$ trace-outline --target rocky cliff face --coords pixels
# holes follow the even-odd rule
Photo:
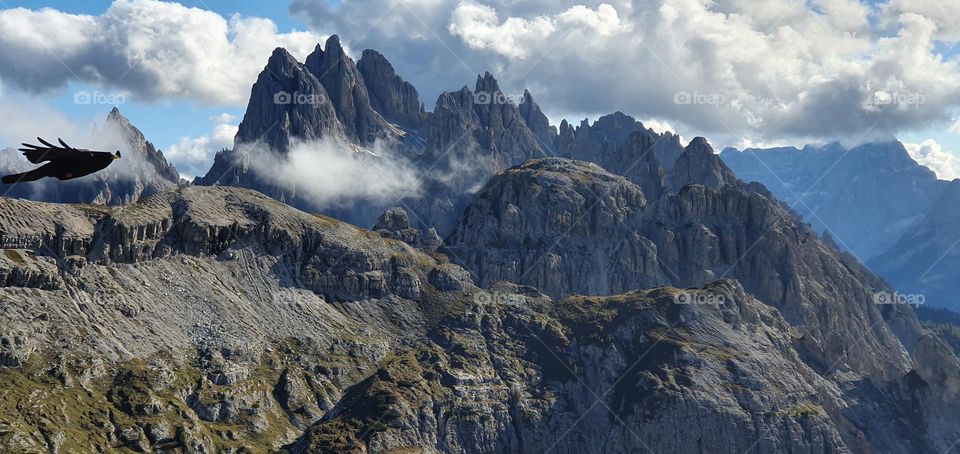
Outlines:
[[[951,265],[953,243],[960,234],[957,222],[959,196],[954,183],[937,180],[933,172],[915,162],[900,143],[866,144],[848,151],[836,145],[820,148],[726,151],[721,155],[743,179],[761,181],[818,230],[828,230],[839,248],[852,252],[890,282],[905,296],[922,298],[926,304],[950,308],[956,304],[955,267]]]
[[[320,81],[284,49],[279,48],[274,51],[253,87],[246,111],[238,129],[234,149],[217,153],[211,168],[206,175],[195,180],[194,184],[207,185],[238,186],[258,189],[279,199],[284,198],[284,191],[257,177],[250,165],[250,159],[239,147],[244,144],[261,144],[263,148],[247,149],[246,153],[264,153],[270,149],[282,154],[288,151],[292,140],[338,139],[345,135],[344,128],[337,118],[333,103]]]
[[[549,120],[540,107],[534,100],[532,95],[528,90],[524,90],[523,98],[518,107],[520,114],[527,126],[540,143],[541,147],[548,153],[554,155],[557,147],[557,142],[559,138],[556,127],[550,125]]]
[[[716,154],[704,137],[698,137],[693,139],[683,152],[674,162],[669,172],[666,183],[667,188],[674,192],[679,192],[686,184],[698,184],[716,190],[728,185],[734,185],[738,181],[735,175],[721,160]]]
[[[723,280],[698,289],[664,288],[630,291],[618,296],[549,298],[528,287],[502,283],[483,291],[474,286],[465,270],[396,241],[328,218],[302,213],[257,193],[239,189],[193,187],[157,195],[123,208],[54,205],[0,198],[0,240],[4,285],[0,290],[0,385],[0,445],[5,452],[112,450],[215,452],[286,449],[291,452],[382,452],[409,450],[455,452],[624,451],[648,449],[658,452],[742,451],[775,452],[936,452],[946,450],[960,428],[943,422],[956,412],[955,359],[936,337],[921,337],[913,348],[914,367],[889,380],[864,374],[851,364],[827,368],[811,353],[804,327],[792,324],[776,307],[753,298],[736,281]],[[558,166],[545,180],[568,174],[590,185],[631,184],[583,163],[595,184]],[[401,212],[384,214],[381,231],[402,231],[409,227]],[[635,189],[615,197],[645,204]],[[838,326],[858,322],[852,315],[838,320]]]
[[[328,137],[339,138],[346,134],[344,125],[337,121],[336,106],[325,87],[312,71],[302,65],[284,49],[279,48],[274,51],[253,87],[245,115],[238,129],[236,144],[261,142],[280,152],[288,151],[290,139],[313,140]]]
[[[368,91],[371,107],[389,121],[409,130],[416,130],[422,125],[428,116],[414,86],[397,75],[391,63],[380,53],[371,49],[365,49],[360,59],[357,63],[357,68],[361,74]]]
[[[893,291],[854,260],[823,244],[816,234],[775,201],[759,193],[728,185],[715,189],[693,184],[650,201],[638,185],[587,163],[560,159],[531,161],[494,177],[469,207],[447,243],[450,256],[471,271],[482,287],[504,280],[532,286],[555,298],[569,294],[611,294],[659,285],[701,286],[717,278],[738,279],[751,294],[778,309],[789,322],[803,327],[804,341],[823,364],[842,365],[887,378],[903,373],[910,368],[909,358],[892,330],[887,328],[874,301],[875,293]],[[914,319],[911,332],[902,335],[911,344],[921,335]],[[854,346],[840,339],[864,337]],[[696,171],[695,176],[716,174]]]
[[[380,139],[389,139],[395,132],[393,127],[372,107],[364,80],[354,62],[345,52],[337,35],[332,35],[327,41],[324,48],[317,46],[304,62],[304,67],[319,80],[328,93],[339,120],[348,138],[358,142],[362,145],[369,145]]]
[[[101,172],[75,180],[60,182],[42,181],[5,186],[4,191],[5,196],[37,200],[70,203],[88,203],[106,205],[128,204],[156,193],[177,187],[180,183],[180,177],[177,171],[144,135],[115,107],[108,115],[103,125],[97,128],[83,144],[70,144],[78,147],[99,150],[121,150],[123,158]],[[0,164],[4,172],[14,173],[37,167],[23,159],[18,151],[11,149],[4,152]]]

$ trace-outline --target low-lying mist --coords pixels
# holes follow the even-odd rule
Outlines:
[[[417,197],[421,195],[421,179],[419,173],[407,160],[385,145],[379,142],[368,148],[362,148],[332,139],[324,139],[316,141],[294,141],[285,155],[262,144],[240,144],[237,149],[238,155],[259,177],[316,205],[317,209],[346,207],[357,201],[366,201],[376,204],[389,203],[408,197]]]

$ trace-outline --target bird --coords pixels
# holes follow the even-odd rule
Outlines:
[[[4,176],[0,181],[4,184],[12,184],[35,181],[47,177],[52,177],[61,180],[69,180],[81,177],[103,170],[114,161],[122,158],[119,149],[114,153],[73,148],[58,138],[59,146],[54,145],[38,137],[37,139],[43,146],[21,143],[26,148],[18,148],[29,161],[35,164],[50,161],[46,164],[28,172]]]

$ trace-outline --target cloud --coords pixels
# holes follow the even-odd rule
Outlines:
[[[960,134],[960,117],[958,117],[953,120],[948,129],[949,131],[953,133]]]
[[[301,141],[293,143],[286,155],[281,155],[259,144],[241,144],[237,150],[258,176],[311,201],[320,209],[344,207],[361,200],[377,203],[395,202],[403,197],[416,197],[420,195],[420,177],[411,165],[404,159],[395,155],[388,149],[377,144],[368,150],[326,139],[319,141]]]
[[[191,180],[196,176],[205,174],[209,169],[214,156],[218,151],[232,147],[238,128],[237,120],[235,116],[225,113],[209,118],[214,124],[212,132],[208,135],[197,137],[183,137],[176,143],[168,147],[164,154],[167,159],[176,166],[182,177]]]
[[[939,179],[952,180],[960,177],[960,157],[956,154],[946,150],[936,141],[929,139],[919,144],[903,143],[911,157],[920,164],[934,171]]]
[[[906,14],[911,14],[928,18],[935,26],[936,38],[948,41],[957,41],[960,37],[960,3],[951,1],[931,0],[891,0],[882,6],[884,20],[889,23]]]
[[[639,117],[660,118],[693,134],[768,142],[788,138],[793,141],[844,140],[855,142],[946,122],[960,103],[960,68],[955,57],[938,53],[940,39],[951,47],[960,37],[955,2],[893,0],[880,8],[855,0],[764,0],[620,0],[590,1],[432,0],[428,2],[363,0],[332,5],[322,0],[294,0],[290,12],[306,18],[318,30],[338,33],[357,48],[377,48],[395,64],[399,73],[423,90],[428,108],[441,89],[456,89],[486,69],[495,73],[506,93],[529,87],[544,108],[570,119],[620,110]],[[676,94],[688,93],[692,102],[678,103]],[[383,17],[368,11],[384,11]]]
[[[235,15],[228,19],[210,11],[186,7],[178,3],[152,0],[115,0],[104,14],[98,16],[71,14],[48,8],[37,10],[14,8],[0,11],[0,78],[7,85],[31,92],[45,92],[64,89],[69,81],[98,84],[130,93],[132,100],[146,101],[169,97],[189,99],[208,104],[245,105],[250,88],[273,48],[283,46],[302,59],[324,36],[308,32],[279,33],[275,24],[267,19]]]
[[[57,110],[42,104],[18,97],[13,98],[0,96],[0,123],[0,145],[17,145],[24,140],[30,140],[39,136],[48,136],[53,130],[66,139],[81,138],[86,138],[93,121],[79,122],[72,121]]]

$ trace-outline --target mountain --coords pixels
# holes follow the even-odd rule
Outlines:
[[[900,291],[906,295],[922,295],[924,301],[942,307],[957,308],[960,303],[960,282],[957,278],[960,267],[960,223],[960,179],[949,182],[923,218],[909,229],[891,248],[868,263],[872,268],[885,277]]]
[[[309,140],[344,137],[345,133],[342,125],[338,120],[333,104],[320,81],[284,49],[278,48],[273,53],[253,86],[247,108],[236,135],[234,149],[221,151],[215,157],[212,166],[206,175],[195,180],[193,184],[206,185],[226,185],[253,188],[282,200],[292,196],[271,182],[258,178],[250,164],[251,156],[242,154],[239,145],[260,143],[279,153],[287,153],[292,139]],[[266,153],[257,148],[248,153]]]
[[[326,41],[324,49],[318,44],[313,52],[305,59],[304,66],[325,88],[347,137],[364,145],[369,145],[379,139],[387,139],[393,131],[391,125],[376,111],[372,108],[364,81],[357,66],[344,50],[337,35],[333,35]]]
[[[826,231],[838,247],[853,253],[896,287],[902,299],[943,307],[954,307],[957,275],[951,259],[955,254],[953,244],[960,235],[960,205],[960,195],[954,182],[938,180],[933,172],[915,162],[899,142],[863,145],[849,150],[837,145],[815,147],[736,151],[726,149],[720,156],[742,179],[761,182],[819,231]]]
[[[154,147],[137,128],[114,107],[107,116],[103,125],[95,129],[82,144],[70,144],[76,147],[108,151],[121,150],[123,158],[102,171],[86,177],[67,181],[42,180],[37,182],[9,185],[4,188],[4,196],[45,201],[69,203],[87,203],[105,205],[127,204],[156,193],[175,188],[180,184],[180,177],[175,167],[168,163],[161,152]],[[28,162],[14,149],[4,150],[0,165],[4,174],[24,171],[37,166]]]
[[[819,232],[828,231],[841,247],[864,261],[869,261],[891,248],[904,233],[924,217],[944,187],[944,182],[938,181],[934,173],[913,160],[900,142],[862,144],[849,150],[837,144],[816,147],[733,150],[724,150],[721,157],[740,179],[761,182],[777,197],[785,202]]]
[[[946,452],[960,437],[960,361],[949,344],[923,327],[910,306],[896,303],[894,289],[843,249],[843,234],[823,236],[761,183],[750,182],[699,136],[684,146],[676,134],[655,132],[621,111],[553,129],[529,91],[518,106],[504,95],[492,74],[479,75],[473,87],[442,93],[429,113],[382,55],[367,52],[355,66],[334,37],[302,63],[278,48],[257,81],[234,149],[224,151],[200,184],[166,191],[125,206],[58,205],[0,197],[0,411],[0,452],[138,451],[339,453],[402,452],[502,453],[511,452]],[[301,152],[298,142],[337,143],[336,152],[413,166],[422,180],[422,193],[387,201],[361,200],[342,210],[319,206],[300,188],[269,176],[268,170]],[[863,165],[885,166],[903,189],[916,172],[892,145],[874,153],[848,153]],[[917,244],[943,244],[939,232],[904,228]],[[357,219],[371,230],[297,208]],[[947,225],[953,197],[935,206]],[[792,168],[796,181],[807,182],[809,169]],[[863,195],[876,182],[855,182]],[[830,162],[821,175],[845,168]],[[313,103],[285,102],[284,94]]]
[[[482,288],[500,281],[529,285],[555,298],[571,294],[606,295],[655,286],[699,287],[719,278],[737,279],[753,296],[777,308],[790,323],[804,327],[805,340],[824,364],[856,362],[858,368],[880,374],[909,369],[905,350],[890,347],[898,343],[893,332],[870,327],[882,317],[874,302],[875,293],[893,293],[885,283],[855,261],[820,241],[816,234],[774,200],[745,186],[729,185],[713,188],[693,180],[676,193],[662,190],[659,198],[645,194],[640,186],[588,163],[557,158],[531,161],[492,178],[468,208],[453,234],[446,240],[444,252],[471,272]],[[703,138],[696,138],[681,159],[697,163]],[[920,333],[915,325],[904,343],[911,346]],[[862,342],[851,346],[839,339],[863,336]],[[691,175],[709,175],[709,183],[717,172],[697,169]],[[838,326],[838,321],[849,316],[858,321]]]
[[[838,452],[941,452],[960,435],[958,426],[941,423],[955,417],[958,360],[937,337],[919,334],[908,353],[888,332],[912,314],[894,309],[881,318],[874,307],[845,301],[853,309],[832,320],[829,346],[836,364],[822,362],[808,326],[789,322],[778,308],[752,296],[734,280],[719,280],[699,289],[655,288],[608,296],[549,298],[532,288],[502,283],[481,291],[462,268],[407,245],[327,217],[306,214],[253,191],[233,188],[186,187],[122,207],[67,206],[0,198],[0,272],[5,286],[0,287],[0,385],[0,445],[5,452],[110,450],[210,452],[284,449],[288,452],[355,452],[421,450],[448,452],[632,451],[698,452],[705,447],[730,446],[732,450]],[[628,182],[605,175],[596,166],[569,161],[568,178]],[[385,216],[383,227],[406,229],[401,215]],[[796,293],[815,297],[820,290],[801,284]],[[588,177],[569,171],[585,166],[594,169]],[[868,321],[874,326],[852,334],[841,328],[858,329]],[[670,210],[679,224],[687,211]],[[702,194],[706,190],[693,184],[685,192]],[[830,257],[817,247],[804,253]]]
[[[504,97],[495,78],[489,72],[477,78],[474,93],[467,88],[440,95],[432,112],[425,112],[414,87],[397,75],[388,60],[376,51],[366,50],[357,64],[345,53],[338,37],[333,35],[301,64],[283,49],[276,49],[252,89],[251,97],[232,150],[217,153],[210,172],[194,181],[199,185],[227,185],[251,188],[302,209],[323,212],[363,225],[373,225],[380,213],[397,204],[405,205],[414,215],[412,221],[422,229],[435,228],[443,234],[448,233],[472,192],[492,174],[535,156],[544,156],[544,149],[526,124],[517,106]],[[292,141],[314,142],[326,140],[345,154],[358,154],[377,160],[384,150],[410,163],[419,175],[426,197],[398,195],[394,201],[355,200],[348,208],[324,206],[306,195],[305,191],[262,171],[265,166],[279,165],[288,156]]]
[[[391,63],[380,53],[371,49],[365,49],[356,65],[369,92],[370,106],[387,120],[409,130],[416,130],[423,124],[428,115],[420,101],[418,92],[414,86],[397,75]]]

